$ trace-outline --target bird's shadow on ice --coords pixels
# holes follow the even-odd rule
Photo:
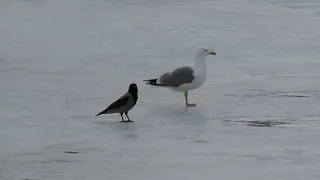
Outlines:
[[[113,132],[116,132],[123,135],[128,138],[135,138],[137,137],[136,132],[136,128],[137,128],[135,124],[134,123],[136,122],[125,122],[115,121],[111,121],[105,120],[107,121],[95,121],[94,123],[98,125],[100,130],[106,130],[108,134],[109,132],[109,130],[113,130]]]
[[[156,116],[158,118],[164,119],[164,120],[172,122],[181,123],[187,125],[200,125],[205,124],[208,119],[205,115],[205,113],[202,109],[198,108],[188,108],[174,107],[170,107],[165,106],[154,109],[152,112],[152,116]]]

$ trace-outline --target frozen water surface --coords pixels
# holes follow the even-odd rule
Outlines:
[[[318,180],[320,176],[320,113],[319,109],[320,97],[320,2],[316,0],[206,0],[192,1],[188,0],[162,1],[140,0],[1,0],[0,5],[0,170],[0,180],[17,180],[21,179],[40,180],[99,180],[103,179],[160,180],[166,179],[203,180],[221,179],[254,180]],[[150,87],[142,83],[143,79],[155,77],[180,65],[189,64],[200,46],[217,51],[217,56],[207,57],[208,73],[207,81],[200,89],[190,92],[190,101],[197,103],[197,107],[185,110],[183,94],[164,89]],[[120,115],[111,115],[94,118],[95,114],[124,93],[131,82],[137,82],[139,89],[138,105],[130,112],[131,118],[135,123],[127,124],[119,123]]]

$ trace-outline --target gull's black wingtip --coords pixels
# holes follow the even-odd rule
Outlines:
[[[142,80],[146,83],[144,84],[153,85],[160,85],[158,84],[157,83],[157,79],[150,79],[148,80]]]

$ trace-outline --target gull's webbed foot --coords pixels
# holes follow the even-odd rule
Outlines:
[[[186,104],[186,107],[196,107],[196,104]]]

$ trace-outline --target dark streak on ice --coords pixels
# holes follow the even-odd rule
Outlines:
[[[73,151],[64,151],[64,153],[73,154],[77,154],[81,152]]]

